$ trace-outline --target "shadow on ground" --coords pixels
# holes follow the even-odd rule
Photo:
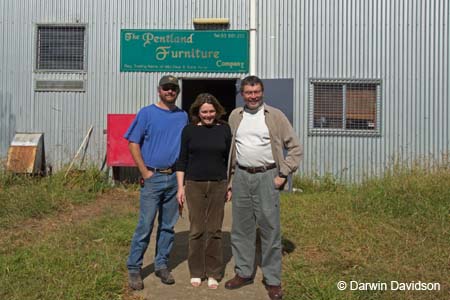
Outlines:
[[[176,269],[177,267],[188,259],[189,237],[189,231],[183,231],[175,234],[174,244],[169,262],[169,268],[172,270]],[[222,235],[223,255],[224,263],[224,268],[230,262],[232,255],[231,247],[230,232],[223,232]],[[154,273],[154,262],[146,266],[142,269],[142,273],[143,279]],[[151,251],[149,246],[149,251]]]

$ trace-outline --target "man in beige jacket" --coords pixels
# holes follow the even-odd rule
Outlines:
[[[280,191],[286,183],[288,175],[296,171],[302,157],[303,151],[298,139],[291,125],[284,114],[279,110],[263,103],[264,84],[257,76],[249,76],[241,81],[241,92],[246,106],[234,109],[230,116],[229,123],[233,134],[233,138],[230,152],[229,175],[233,200],[232,205],[232,218],[233,222],[231,236],[232,251],[235,261],[235,277],[226,282],[225,287],[229,289],[236,289],[253,282],[256,235],[256,227],[260,228],[262,259],[261,267],[264,277],[264,282],[270,299],[282,299],[281,276],[281,262],[282,258],[280,220]],[[285,156],[283,150],[287,151]]]

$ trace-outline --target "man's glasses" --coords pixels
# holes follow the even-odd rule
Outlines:
[[[245,96],[258,95],[262,94],[262,90],[258,90],[256,91],[244,91],[243,94],[247,95]]]
[[[178,92],[179,88],[178,86],[172,85],[164,85],[166,86],[162,86],[161,88],[163,91],[167,91],[171,90],[177,92]]]

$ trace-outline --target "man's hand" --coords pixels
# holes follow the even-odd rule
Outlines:
[[[147,169],[145,169],[145,172],[141,174],[144,179],[145,180],[153,176],[154,173],[151,171]]]
[[[152,171],[148,170],[143,160],[142,154],[141,152],[140,145],[136,143],[130,142],[129,142],[128,146],[131,154],[140,172],[143,179],[145,180],[153,176],[153,172]]]
[[[276,189],[279,189],[286,183],[287,179],[288,178],[279,177],[281,176],[276,176],[274,179],[274,184]]]

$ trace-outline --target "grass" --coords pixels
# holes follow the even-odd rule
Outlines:
[[[33,177],[25,175],[17,175],[10,173],[0,172],[0,228],[8,228],[26,219],[33,218],[39,218],[57,212],[65,210],[73,205],[78,205],[87,203],[94,200],[96,196],[109,188],[109,185],[105,174],[93,167],[83,171],[74,171],[70,172],[66,179],[64,171],[59,172],[52,176],[44,177]]]
[[[28,220],[54,216],[59,213],[85,206],[95,200],[97,196],[110,188],[106,176],[95,168],[90,168],[84,171],[71,171],[66,178],[63,170],[49,177],[33,177],[0,172],[0,230],[4,233],[0,239],[0,299],[121,299],[125,266],[117,263],[125,256],[129,246],[129,233],[134,225],[134,215],[125,215],[120,212],[108,210],[102,215],[87,222],[82,222],[75,225],[61,222],[62,226],[55,230],[43,226],[37,229],[23,223]]]
[[[122,215],[116,211],[111,211],[98,218],[75,226],[65,225],[55,232],[48,234],[42,239],[34,240],[31,244],[18,246],[7,246],[0,251],[0,299],[93,299],[121,299],[124,292],[124,281],[126,269],[124,259],[129,249],[129,241],[130,235],[135,225],[135,214]]]
[[[406,169],[394,168],[383,177],[368,180],[357,186],[345,186],[332,177],[296,179],[295,186],[302,189],[302,193],[284,194],[282,200],[282,225],[284,244],[289,246],[289,254],[283,257],[283,286],[287,300],[310,299],[367,299],[380,300],[403,299],[448,299],[450,290],[448,279],[450,271],[450,170],[443,167],[429,171],[419,168]],[[0,299],[126,299],[126,271],[124,263],[136,220],[135,190],[123,193],[134,194],[130,209],[120,209],[108,206],[96,215],[77,222],[62,223],[50,230],[20,227],[26,220],[50,215],[55,217],[75,204],[75,210],[90,206],[93,200],[108,187],[102,175],[93,171],[86,171],[65,181],[59,173],[50,178],[26,178],[0,174],[0,225],[0,289]],[[339,291],[335,285],[341,280],[347,282],[353,281],[374,283],[395,280],[401,282],[440,282],[442,291]],[[15,235],[1,235],[6,232],[17,231]],[[122,195],[118,195],[116,202],[123,203]],[[116,195],[117,191],[113,190],[110,195]],[[17,226],[11,227],[11,221]]]
[[[296,246],[296,250],[284,258],[284,277],[287,299],[448,299],[450,290],[448,279],[450,275],[450,174],[449,168],[441,167],[430,172],[420,168],[405,169],[397,168],[388,173],[382,178],[375,178],[353,187],[344,187],[329,179],[307,181],[299,179],[304,193],[284,196],[282,203],[283,237]],[[437,282],[441,284],[441,291],[348,291],[339,291],[335,285],[341,280],[373,283],[394,281],[405,282]]]

